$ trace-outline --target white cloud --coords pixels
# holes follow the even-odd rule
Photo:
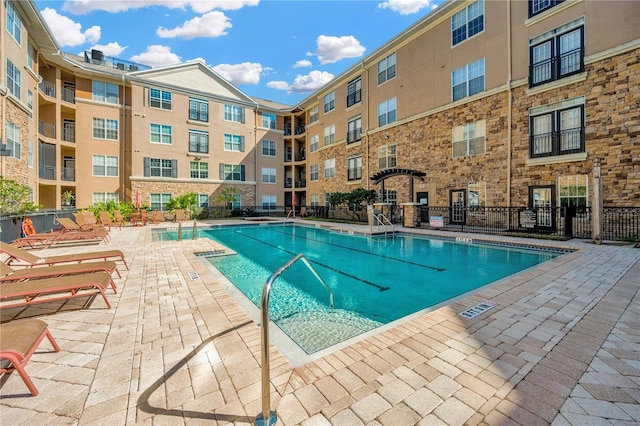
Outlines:
[[[316,40],[317,47],[316,51],[307,53],[308,56],[317,56],[321,64],[333,63],[346,58],[354,58],[362,56],[366,49],[360,43],[354,36],[344,36],[340,37],[321,35]]]
[[[433,9],[437,5],[432,5],[431,0],[389,0],[378,4],[378,8],[387,9],[387,8],[402,15],[407,15],[418,12],[424,8],[429,7]]]
[[[246,6],[255,6],[259,4],[259,0],[193,0],[189,1],[173,0],[105,0],[101,1],[87,0],[69,0],[63,6],[63,10],[79,15],[86,14],[97,10],[115,13],[124,12],[128,10],[157,6],[165,7],[171,9],[185,9],[190,8],[197,13],[205,13],[214,10],[236,10]]]
[[[227,34],[226,29],[233,27],[228,17],[221,12],[217,11],[213,11],[185,22],[181,27],[177,27],[173,29],[165,29],[161,27],[157,29],[156,33],[159,37],[166,38],[173,38],[192,39],[202,37],[216,37]]]
[[[119,57],[122,53],[128,46],[120,46],[118,42],[112,42],[105,45],[96,45],[91,48],[97,50],[101,51],[107,56],[115,57]]]
[[[334,75],[325,71],[312,70],[308,75],[297,75],[291,85],[284,81],[271,81],[267,83],[267,87],[278,90],[285,90],[289,92],[303,93],[307,92],[311,92],[320,88],[334,78]]]
[[[234,85],[245,84],[258,84],[260,81],[260,75],[265,70],[260,63],[245,62],[240,64],[221,64],[211,67],[215,71],[228,81]]]
[[[280,90],[284,90],[288,91],[289,89],[289,84],[285,81],[271,81],[266,83],[266,86],[273,89]]]
[[[56,10],[50,8],[46,8],[40,12],[53,33],[54,37],[61,46],[76,46],[88,43],[95,43],[101,38],[101,28],[98,26],[93,26],[83,32],[81,24],[75,22],[69,18],[58,14]]]
[[[299,60],[294,64],[294,68],[298,68],[309,67],[312,65],[311,61],[305,59],[303,60]]]
[[[170,47],[159,45],[150,45],[145,52],[131,57],[132,61],[154,67],[176,64],[180,63],[181,61],[180,57],[171,51]]]

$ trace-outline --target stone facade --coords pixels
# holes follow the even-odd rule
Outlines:
[[[4,138],[1,143],[6,143],[6,123],[10,122],[17,126],[21,129],[21,158],[18,159],[12,156],[2,157],[3,167],[2,174],[19,183],[25,185],[29,185],[28,150],[28,134],[27,130],[29,126],[29,119],[26,112],[15,104],[10,98],[4,103],[7,106],[5,114],[5,123],[2,123]]]
[[[213,207],[217,205],[216,199],[223,189],[230,186],[235,187],[242,198],[243,205],[247,207],[252,207],[256,204],[255,197],[255,185],[250,184],[206,183],[177,182],[165,181],[153,181],[149,182],[137,181],[133,183],[132,195],[138,186],[142,196],[143,203],[148,204],[151,193],[160,193],[183,194],[190,192],[194,192],[197,194],[209,194],[209,206]]]

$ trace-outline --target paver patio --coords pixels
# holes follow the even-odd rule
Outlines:
[[[294,367],[273,344],[271,348],[271,409],[278,413],[278,425],[438,424],[637,424],[640,420],[640,249],[618,244],[594,245],[585,241],[552,242],[466,234],[469,238],[496,239],[569,248],[577,250],[483,288],[478,292],[397,325],[302,366]],[[46,249],[39,256],[117,247],[125,252],[131,268],[117,282],[119,293],[107,292],[113,308],[108,310],[101,300],[78,299],[0,311],[1,321],[27,317],[44,318],[62,350],[56,354],[45,341],[26,367],[41,395],[31,398],[18,374],[4,375],[0,382],[0,424],[5,425],[64,424],[95,425],[251,423],[261,410],[260,330],[223,287],[213,271],[192,253],[220,248],[207,239],[162,242],[152,241],[151,230],[158,226],[112,229],[109,244]],[[497,304],[494,308],[470,320],[457,314],[487,299]],[[339,225],[352,229],[368,230],[368,226]]]

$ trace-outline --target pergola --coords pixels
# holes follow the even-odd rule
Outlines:
[[[382,196],[384,201],[385,194],[384,189],[384,181],[388,178],[399,175],[405,175],[410,177],[409,194],[409,199],[414,203],[414,195],[413,184],[414,178],[417,178],[424,182],[424,178],[427,173],[414,170],[401,168],[387,168],[389,169],[382,170],[374,174],[370,178],[376,185],[381,182]]]

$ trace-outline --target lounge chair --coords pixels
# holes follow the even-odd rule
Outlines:
[[[65,232],[70,234],[69,238],[77,237],[77,239],[95,239],[100,238],[106,243],[109,239],[109,232],[100,224],[100,228],[91,226],[89,229],[86,225],[81,225],[68,218],[58,218],[57,221],[62,227]]]
[[[102,224],[98,220],[91,211],[81,211],[79,212],[72,213],[75,219],[75,223],[80,226],[80,230],[86,231],[90,230],[97,231],[101,231],[108,232],[107,228]]]
[[[186,221],[187,217],[186,216],[185,210],[181,209],[177,209],[175,212],[174,222],[179,222]]]
[[[63,264],[51,266],[45,266],[21,269],[15,269],[0,261],[0,284],[8,282],[20,282],[32,279],[53,278],[62,276],[71,275],[83,274],[102,271],[109,273],[112,277],[114,271],[120,276],[115,262],[111,261],[99,261],[95,262],[89,262],[78,264]],[[112,278],[110,285],[116,294],[117,288],[115,283]]]
[[[4,262],[8,265],[24,266],[31,267],[45,265],[50,265],[65,263],[80,263],[85,261],[100,260],[109,260],[120,261],[125,265],[126,269],[129,269],[126,261],[123,252],[119,250],[111,250],[97,251],[63,255],[51,256],[44,258],[39,257],[25,250],[0,241],[0,253],[5,253],[9,258]]]
[[[0,366],[0,373],[10,373],[16,370],[29,390],[32,396],[37,396],[39,392],[34,384],[25,370],[25,366],[44,338],[47,337],[55,352],[59,352],[60,348],[49,331],[47,323],[43,320],[32,318],[34,319],[26,319],[0,324],[0,360],[3,361]]]
[[[100,224],[107,228],[108,231],[110,231],[112,226],[118,226],[121,230],[121,225],[119,225],[112,220],[109,212],[105,211],[100,211],[99,214]]]
[[[111,281],[111,275],[106,272],[94,272],[94,273],[65,276],[53,278],[33,279],[28,281],[4,283],[0,285],[0,310],[13,307],[27,306],[35,304],[81,297],[93,296],[101,294],[107,307],[111,308],[105,292]]]
[[[160,223],[165,222],[164,213],[160,210],[154,210],[149,217],[149,221],[150,220],[152,224],[156,224]]]
[[[123,227],[126,223],[126,221],[119,210],[115,210],[113,211],[114,219],[114,223],[121,227],[122,225]]]

